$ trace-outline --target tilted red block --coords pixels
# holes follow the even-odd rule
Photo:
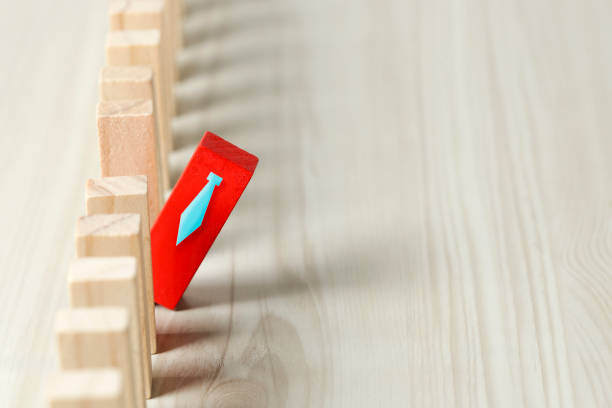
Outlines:
[[[206,132],[154,224],[151,233],[154,293],[155,302],[169,308],[174,309],[250,180],[258,162],[257,157],[241,149],[210,132]]]

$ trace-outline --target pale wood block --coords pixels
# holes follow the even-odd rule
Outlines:
[[[162,47],[160,30],[122,30],[107,32],[106,47],[106,64],[112,66],[150,65],[154,72],[154,90],[156,107],[161,121],[160,129],[161,137],[168,153],[172,150],[172,138],[170,125],[171,111],[168,102],[172,97],[164,68],[164,55]]]
[[[174,0],[175,4],[175,47],[177,51],[182,49],[184,47],[183,28],[184,4],[184,0]],[[177,74],[174,78],[178,80],[178,74],[178,70],[174,70]]]
[[[139,100],[153,100],[153,114],[156,120],[156,129],[157,143],[160,153],[160,170],[163,188],[162,197],[169,188],[169,178],[168,153],[166,150],[166,144],[162,138],[160,130],[162,125],[160,115],[157,109],[154,92],[153,71],[150,66],[104,66],[100,72],[99,82],[100,100],[104,101]]]
[[[124,380],[126,406],[145,407],[144,396],[139,392],[135,392],[132,363],[130,356],[129,332],[130,328],[130,316],[126,308],[112,307],[100,307],[102,308],[68,309],[58,311],[55,322],[55,331],[59,361],[62,370],[89,368],[117,367],[120,371]]]
[[[104,66],[100,72],[99,82],[100,100],[104,101],[148,99],[154,100],[154,85],[153,81],[154,75],[152,67],[147,65],[140,66]]]
[[[135,257],[86,257],[74,260],[71,264],[68,277],[69,294],[71,307],[124,306],[134,318],[131,327],[130,340],[132,363],[132,367],[134,371],[135,385],[137,392],[141,392],[145,398],[150,398],[152,381],[150,356],[141,345],[141,338],[147,338],[147,334],[138,317],[142,306],[138,300],[138,265]]]
[[[168,57],[169,67],[168,65],[169,80],[173,91],[174,89],[174,82],[177,80],[178,72],[176,61],[177,52],[178,50],[176,45],[177,41],[176,16],[178,6],[176,0],[163,0],[165,13],[164,14],[164,20],[167,34],[169,55]],[[176,115],[176,107],[175,100],[173,99],[171,109],[172,114]],[[151,0],[131,0],[134,2],[153,1]]]
[[[169,97],[166,103],[170,117],[175,116],[174,81],[176,56],[174,19],[174,0],[112,0],[109,9],[109,27],[111,31],[132,30],[159,30],[161,47],[163,55],[162,62],[163,85],[167,87],[166,91]]]
[[[76,227],[76,249],[77,257],[108,257],[131,256],[136,258],[139,266],[137,282],[138,290],[138,300],[140,305],[139,314],[140,327],[147,335],[140,336],[141,346],[146,355],[150,355],[150,344],[154,342],[155,332],[155,326],[149,327],[148,316],[154,307],[153,301],[147,300],[143,264],[141,218],[139,214],[99,214],[79,218]]]
[[[146,175],[134,176],[109,177],[98,179],[88,179],[86,186],[86,199],[87,215],[119,213],[135,213],[140,215],[142,224],[141,228],[143,240],[142,246],[144,275],[147,303],[154,304],[150,228],[150,224],[147,193],[148,188]],[[156,328],[154,308],[150,308],[147,313],[149,328]],[[157,348],[155,336],[151,336],[150,350],[152,354],[156,354]]]
[[[172,79],[171,77],[173,83],[179,80],[179,72],[176,60],[179,51],[182,47],[183,38],[182,37],[182,11],[183,5],[180,0],[165,0],[169,11],[168,16],[168,26],[171,31],[172,51],[173,52],[172,59],[172,65],[171,69]],[[176,104],[175,107],[174,114],[176,114]]]
[[[102,177],[115,176],[138,175],[144,174],[147,176],[149,192],[148,196],[150,219],[155,220],[161,208],[163,200],[161,180],[160,154],[155,133],[155,120],[153,114],[153,104],[151,100],[140,100],[136,101],[104,101],[99,103],[97,109],[97,123]]]
[[[49,408],[130,408],[125,403],[124,381],[120,371],[112,368],[104,369],[83,369],[62,371],[50,378],[46,393]]]
[[[172,117],[175,113],[174,86],[175,49],[174,38],[172,1],[168,0],[114,0],[110,3],[109,12],[109,27],[111,31],[130,30],[143,30],[152,29],[159,30],[161,47],[163,55],[162,64],[163,84],[168,87],[167,92],[170,97],[167,101],[168,114]]]

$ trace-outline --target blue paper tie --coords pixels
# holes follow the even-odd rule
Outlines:
[[[212,172],[210,172],[207,178],[208,182],[182,213],[180,219],[176,244],[177,245],[194,232],[202,223],[214,190],[216,186],[219,186],[223,179]]]

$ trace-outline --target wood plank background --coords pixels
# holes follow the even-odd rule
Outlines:
[[[184,51],[180,54],[172,175],[175,181],[204,130],[214,131],[262,158],[256,175],[176,311],[157,308],[159,352],[153,359],[155,397],[149,407],[608,407],[612,406],[612,29],[612,3],[606,0],[394,0],[193,0],[187,2]],[[57,366],[52,335],[53,312],[67,303],[66,266],[74,254],[73,233],[76,217],[84,213],[84,179],[99,175],[95,122],[96,84],[107,26],[104,1],[61,0],[47,1],[4,1],[0,6],[0,124],[0,227],[3,237],[0,247],[0,406],[42,406],[41,386]]]

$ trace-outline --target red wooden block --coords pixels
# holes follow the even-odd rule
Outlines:
[[[250,180],[258,162],[257,157],[241,149],[210,132],[206,132],[157,219],[151,231],[151,243],[153,270],[154,296],[155,302],[169,308],[174,309]],[[177,238],[181,215],[208,183],[207,177],[212,172],[223,179],[213,191],[201,225],[177,245]]]

